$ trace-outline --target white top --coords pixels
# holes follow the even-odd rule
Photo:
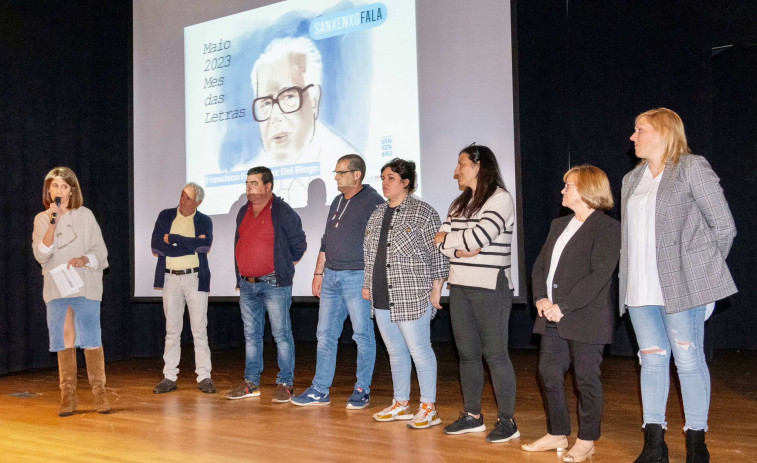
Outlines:
[[[630,307],[636,307],[650,305],[665,306],[657,266],[655,223],[656,205],[656,198],[660,182],[662,178],[662,172],[654,179],[651,172],[647,166],[637,187],[630,197],[627,204],[628,240],[628,279],[625,304]]]
[[[511,267],[511,245],[515,220],[515,210],[511,195],[502,188],[497,188],[478,212],[469,218],[449,215],[439,231],[447,233],[444,242],[438,246],[441,253],[450,259],[449,284],[496,290],[497,279],[500,272],[504,271],[510,288],[512,290]],[[455,257],[455,250],[468,251],[481,249],[480,253],[471,257]]]
[[[560,257],[566,245],[583,224],[584,223],[580,221],[574,216],[570,221],[562,233],[558,238],[555,243],[552,253],[549,271],[546,281],[548,299],[553,302],[552,291],[552,285],[554,274],[560,259]]]
[[[301,152],[285,160],[278,160],[272,155],[261,149],[256,157],[244,161],[232,167],[230,171],[246,171],[253,166],[260,165],[269,167],[274,175],[273,193],[280,197],[293,208],[303,208],[308,205],[309,195],[308,189],[310,182],[320,177],[326,180],[327,204],[340,193],[331,173],[340,157],[347,154],[360,152],[348,142],[320,122],[316,121],[314,129],[314,135]],[[309,163],[319,163],[317,168],[310,166],[306,172],[298,171],[304,167],[295,168],[294,166]]]

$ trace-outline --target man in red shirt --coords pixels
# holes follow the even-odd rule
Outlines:
[[[244,329],[246,349],[246,364],[243,382],[227,393],[226,398],[233,400],[259,396],[260,375],[263,369],[263,336],[267,311],[277,349],[279,372],[277,376],[277,387],[273,396],[273,402],[288,402],[292,393],[294,377],[295,351],[289,311],[291,304],[294,263],[300,260],[306,249],[306,239],[299,216],[288,204],[273,194],[273,176],[271,170],[262,166],[250,168],[247,174],[246,191],[248,202],[238,211],[235,241],[235,260],[240,308]]]

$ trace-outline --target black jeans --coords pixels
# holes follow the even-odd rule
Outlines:
[[[486,360],[490,371],[500,419],[508,419],[513,417],[515,403],[516,385],[515,373],[508,352],[508,333],[509,319],[512,306],[512,292],[509,288],[504,271],[500,271],[495,290],[463,286],[452,285],[450,289],[450,318],[460,359],[459,367],[465,411],[475,415],[481,413],[481,401],[484,378],[482,355]]]
[[[546,331],[541,337],[541,342],[538,371],[542,385],[547,415],[547,426],[549,434],[558,435],[570,435],[571,431],[570,419],[565,392],[565,376],[572,361],[577,388],[579,392],[578,408],[579,414],[579,439],[594,441],[600,438],[600,426],[603,403],[603,396],[600,368],[604,344],[588,344],[560,338],[556,326],[547,323]]]

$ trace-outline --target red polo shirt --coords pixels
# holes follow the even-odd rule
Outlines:
[[[246,277],[260,277],[274,272],[274,233],[271,210],[273,199],[272,197],[256,217],[254,214],[252,202],[248,204],[248,208],[239,228],[239,239],[236,246],[235,255],[240,275]]]

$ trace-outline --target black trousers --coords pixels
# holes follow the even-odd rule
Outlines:
[[[594,441],[600,438],[600,426],[603,404],[603,396],[600,368],[604,344],[588,344],[559,338],[556,325],[547,324],[546,331],[541,337],[541,342],[538,371],[544,394],[548,432],[554,435],[571,435],[570,419],[565,392],[565,376],[572,362],[579,396],[578,406],[579,416],[578,439]]]
[[[452,285],[450,289],[450,318],[460,359],[459,368],[465,411],[475,415],[481,413],[481,401],[484,378],[482,355],[488,364],[491,376],[500,419],[508,419],[513,417],[515,403],[516,385],[515,373],[508,353],[508,335],[509,319],[512,306],[512,292],[509,288],[505,274],[502,270],[498,277],[496,290]]]

